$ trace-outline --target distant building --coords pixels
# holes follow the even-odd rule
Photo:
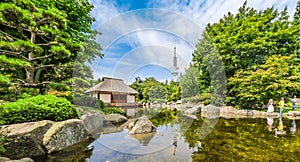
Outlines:
[[[179,67],[177,65],[177,61],[176,50],[176,46],[174,46],[173,62],[172,70],[172,74],[174,77],[173,81],[176,82],[177,82],[177,78],[178,72]]]
[[[90,96],[95,97],[102,100],[105,104],[110,104],[108,105],[113,106],[126,107],[135,105],[135,95],[139,93],[124,83],[122,79],[120,79],[104,77],[103,79],[102,77],[102,82],[84,92]]]

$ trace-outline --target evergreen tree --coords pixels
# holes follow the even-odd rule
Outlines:
[[[92,7],[87,0],[73,0],[61,1],[39,0],[6,0],[0,4],[0,24],[1,28],[0,39],[0,59],[2,66],[1,72],[2,76],[6,76],[15,88],[22,87],[26,87],[35,89],[39,89],[39,93],[44,93],[46,89],[47,85],[59,83],[71,84],[70,79],[73,75],[73,67],[84,69],[84,72],[74,74],[75,77],[83,76],[83,78],[91,78],[91,73],[85,71],[87,68],[84,62],[93,60],[97,56],[102,57],[100,45],[95,42],[95,37],[98,32],[90,29],[91,25],[94,20],[90,15]],[[2,59],[13,60],[14,64],[10,61],[3,61]],[[14,66],[16,62],[18,66]]]

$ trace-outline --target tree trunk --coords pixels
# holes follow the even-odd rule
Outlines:
[[[26,80],[27,84],[29,84],[30,87],[30,84],[34,84],[34,80],[35,66],[33,61],[34,57],[34,56],[33,52],[29,52],[28,55],[28,59],[30,63],[30,66],[26,68]],[[35,43],[36,33],[32,32],[31,33],[31,38],[30,42],[33,44]]]

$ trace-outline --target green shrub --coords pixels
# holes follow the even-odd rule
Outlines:
[[[85,114],[94,113],[99,113],[103,114],[103,112],[98,108],[89,107],[83,106],[76,106],[76,110],[77,110],[79,116],[81,116]]]
[[[201,95],[200,98],[202,104],[207,105],[211,103],[211,96],[212,98],[211,93],[205,93]]]
[[[2,153],[6,151],[4,147],[5,136],[3,131],[2,133],[1,129],[0,132],[0,153]],[[2,117],[0,120],[0,128],[3,123],[2,119]]]
[[[122,108],[114,107],[106,107],[103,109],[100,110],[105,114],[119,114],[125,116],[126,115],[123,109]]]
[[[116,107],[107,107],[99,109],[100,108],[96,108],[84,106],[76,106],[76,108],[78,112],[79,116],[81,116],[88,113],[95,113],[110,114],[114,113],[115,114],[119,114],[125,116],[125,113],[123,109]]]
[[[197,104],[201,102],[201,99],[199,95],[196,96],[185,98],[182,99],[182,103],[193,103]]]
[[[300,66],[299,59],[294,55],[287,56],[273,55],[268,58],[264,64],[250,67],[244,70],[238,71],[233,77],[229,78],[228,86],[230,87],[229,92],[229,96],[234,97],[230,102],[236,107],[250,109],[248,108],[256,109],[260,109],[271,99],[279,101],[281,97],[286,97],[287,95],[296,94],[300,91]]]
[[[0,116],[4,123],[4,124],[8,124],[26,122],[45,120],[59,121],[66,120],[72,118],[78,118],[78,115],[74,106],[68,100],[64,98],[60,98],[53,95],[39,95],[34,97],[24,99],[20,99],[14,102],[6,103],[0,106],[0,111],[2,111],[2,116]]]
[[[150,100],[153,104],[155,102],[159,104],[165,103],[167,101],[165,99],[161,99],[155,98],[157,99],[150,99]]]
[[[189,103],[198,104],[202,104],[206,105],[210,104],[211,100],[211,93],[203,93],[203,94],[187,98],[183,98],[182,101],[182,103]]]
[[[105,108],[105,105],[103,101],[94,97],[90,97],[90,96],[85,95],[83,96],[79,96],[74,98],[74,104],[78,106],[83,106],[97,108]]]

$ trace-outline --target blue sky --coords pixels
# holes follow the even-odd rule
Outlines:
[[[189,66],[195,46],[201,35],[201,34],[207,23],[213,23],[217,21],[229,12],[236,13],[239,7],[243,5],[244,1],[236,0],[142,0],[89,0],[95,6],[91,14],[96,20],[92,27],[103,33],[96,38],[103,48],[104,57],[101,59],[96,59],[93,63],[89,65],[93,70],[94,78],[109,77],[121,78],[127,83],[131,83],[137,75],[143,79],[146,77],[154,77],[160,81],[171,80],[173,77],[171,73],[173,50],[175,44],[177,48],[177,52],[179,72],[183,72]],[[289,14],[293,16],[297,0],[248,0],[247,5],[259,10],[273,6],[281,11],[287,5]]]

